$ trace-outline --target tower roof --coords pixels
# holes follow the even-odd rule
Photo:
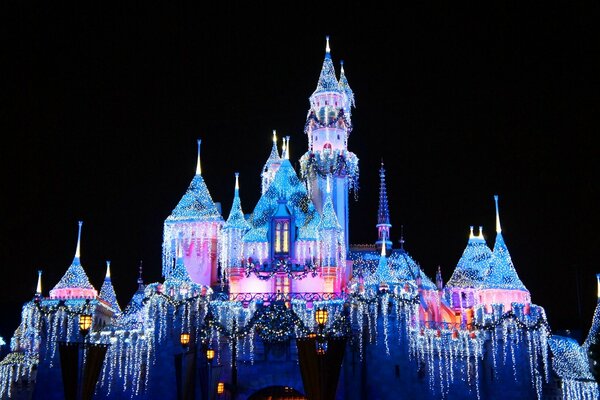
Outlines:
[[[368,274],[365,278],[365,283],[369,285],[376,284],[378,285],[382,283],[391,284],[397,284],[398,280],[391,272],[388,258],[386,254],[386,250],[385,246],[382,246],[378,264],[376,269],[374,273]]]
[[[340,77],[338,85],[340,90],[341,91],[346,94],[347,100],[348,98],[348,104],[351,106],[355,107],[355,99],[354,94],[349,84],[345,74],[344,68],[344,64],[343,60],[339,62],[341,63],[340,71]]]
[[[480,231],[478,236],[473,236],[473,227],[471,226],[471,231],[468,243],[450,279],[447,283],[446,287],[473,288],[479,288],[489,271],[493,258],[492,253],[485,241],[480,226]]]
[[[140,264],[140,274],[138,280],[138,288],[122,312],[115,320],[114,325],[121,328],[128,329],[138,329],[142,328],[144,319],[143,306],[144,308],[143,301],[145,297],[145,286],[142,277],[142,268]]]
[[[275,163],[280,163],[282,159],[279,153],[277,146],[277,139],[276,132],[277,131],[273,130],[273,142],[271,152],[264,166],[263,171],[268,170],[271,165]]]
[[[399,282],[407,282],[416,281],[416,277],[420,275],[422,288],[426,290],[431,290],[435,289],[435,285],[428,276],[424,273],[420,267],[408,253],[403,249],[396,249],[389,255],[389,260],[392,272],[396,277]]]
[[[235,181],[234,198],[229,216],[227,220],[223,226],[223,229],[238,229],[245,230],[250,229],[250,224],[246,220],[244,214],[242,210],[241,203],[239,195],[239,174],[237,171],[235,174]]]
[[[80,245],[82,221],[79,221],[79,227],[76,251],[73,261],[63,276],[50,292],[50,297],[66,295],[74,297],[95,297],[97,292],[90,282],[88,277],[83,268],[80,261]],[[80,289],[71,293],[70,289]]]
[[[496,194],[494,197],[496,205],[496,237],[493,252],[494,261],[483,283],[483,288],[489,288],[506,289],[528,291],[519,278],[506,245],[503,238],[501,230],[498,208],[498,197]]]
[[[598,298],[596,307],[594,313],[591,326],[587,336],[582,346],[587,352],[590,345],[596,343],[596,337],[600,331],[600,274],[596,274],[597,284],[597,298]]]
[[[99,297],[109,303],[115,314],[121,313],[121,309],[119,305],[117,300],[115,291],[111,281],[110,268],[110,261],[107,261],[107,270],[105,278],[99,294]]]
[[[314,95],[323,92],[339,92],[339,85],[338,81],[336,77],[335,70],[331,57],[329,45],[329,35],[326,38],[326,52],[318,82],[315,90],[312,95]]]
[[[289,160],[284,159],[273,180],[267,191],[263,194],[256,205],[249,221],[251,228],[244,236],[243,241],[267,241],[267,232],[270,219],[274,214],[279,206],[279,200],[284,198],[287,207],[295,219],[296,226],[300,228],[300,233],[302,233],[302,229],[312,226],[313,220],[320,218],[308,194],[305,186],[298,177]]]
[[[196,174],[193,178],[186,192],[165,222],[190,221],[214,221],[218,222],[223,220],[215,204],[201,175],[200,160],[200,140],[198,140],[198,160]]]

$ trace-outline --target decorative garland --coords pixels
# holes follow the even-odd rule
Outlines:
[[[277,259],[275,262],[270,264],[266,263],[261,264],[258,262],[249,262],[245,263],[245,273],[247,278],[253,273],[261,280],[268,280],[278,273],[283,273],[288,275],[291,279],[300,280],[306,278],[309,274],[313,277],[317,277],[317,269],[315,263],[295,264],[291,263],[289,260]]]

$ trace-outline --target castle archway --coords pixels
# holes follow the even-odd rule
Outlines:
[[[291,387],[285,386],[268,386],[257,391],[250,396],[247,400],[309,400],[302,393],[295,389]]]

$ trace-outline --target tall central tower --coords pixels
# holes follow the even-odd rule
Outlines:
[[[309,99],[310,107],[305,127],[305,132],[308,138],[308,151],[300,158],[302,176],[306,181],[311,198],[318,211],[322,214],[327,194],[326,190],[328,177],[331,177],[331,193],[334,211],[344,232],[346,253],[349,249],[349,227],[348,206],[349,190],[358,190],[358,159],[354,153],[348,151],[347,147],[349,135],[352,130],[351,115],[351,107],[355,106],[353,93],[346,78],[342,61],[338,81],[329,48],[329,37],[326,37],[326,52],[316,90],[312,94]]]

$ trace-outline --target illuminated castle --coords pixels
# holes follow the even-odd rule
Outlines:
[[[597,399],[599,390],[588,365],[587,351],[600,327],[600,305],[597,310],[590,335],[582,346],[572,339],[551,334],[543,308],[532,303],[530,293],[519,278],[502,235],[497,195],[495,199],[496,233],[493,249],[487,246],[481,227],[476,235],[472,226],[466,246],[449,281],[444,285],[439,268],[433,282],[405,250],[402,236],[399,249],[393,247],[384,163],[379,170],[380,186],[375,239],[373,245],[350,245],[349,193],[358,190],[358,157],[348,149],[354,98],[342,65],[338,79],[327,40],[325,56],[316,89],[312,94],[305,129],[309,150],[300,158],[300,172],[289,161],[290,137],[284,137],[281,152],[275,131],[271,151],[261,173],[261,197],[249,215],[241,208],[239,174],[234,172],[232,208],[225,220],[202,177],[199,139],[196,172],[185,194],[164,222],[162,282],[143,284],[141,266],[137,292],[121,310],[110,277],[110,262],[99,294],[89,280],[81,263],[81,221],[74,259],[61,280],[44,297],[40,272],[35,297],[23,306],[22,320],[11,341],[11,351],[0,363],[0,398],[64,399],[79,390],[94,398],[141,399],[202,398],[207,389],[214,399],[219,388],[222,398],[274,399],[519,398]],[[77,349],[83,332],[87,348],[83,362],[68,349]]]

